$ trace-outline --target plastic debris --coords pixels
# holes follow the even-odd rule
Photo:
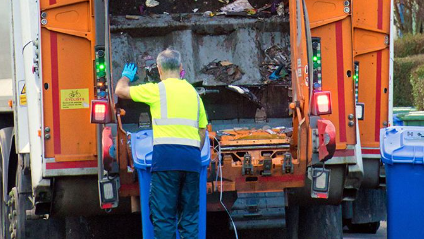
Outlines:
[[[144,4],[139,6],[139,11],[142,16],[145,12],[146,8],[146,6]]]
[[[159,5],[159,2],[155,0],[146,0],[145,5],[146,3],[146,7],[155,7]]]
[[[202,71],[203,73],[215,76],[215,80],[223,82],[223,83],[230,84],[241,79],[244,73],[238,66],[228,61],[214,61],[205,66]]]
[[[224,12],[242,12],[247,10],[254,9],[254,7],[247,1],[249,0],[236,0],[236,1],[221,8],[220,10]]]
[[[215,14],[211,11],[207,11],[203,13],[203,16],[209,17],[213,17]]]
[[[268,9],[271,8],[272,4],[266,4],[262,7],[257,9],[257,12],[260,12]]]
[[[268,78],[271,80],[277,80],[283,77],[285,77],[284,71],[281,70],[283,70],[283,66],[281,64]],[[283,74],[280,73],[284,72],[283,73]]]
[[[232,85],[228,85],[227,88],[242,95],[247,98],[251,101],[262,107],[262,105],[260,101],[256,95],[251,92],[248,88],[241,86]]]
[[[291,70],[291,66],[290,49],[281,47],[277,45],[273,45],[265,50],[265,58],[262,64],[261,71],[262,76],[267,79],[272,80],[278,80],[280,79],[289,81],[291,77],[287,77]]]
[[[136,15],[126,15],[125,18],[131,20],[138,20],[140,17]]]
[[[155,58],[154,58],[146,52],[142,55],[138,55],[137,65],[139,69],[143,69],[144,72],[142,73],[145,78],[143,79],[147,82],[159,82],[160,78]],[[141,70],[140,73],[142,72]]]
[[[282,1],[277,7],[276,11],[277,11],[278,16],[284,16],[285,14],[284,4]]]
[[[247,10],[246,10],[248,15],[254,15],[258,12],[257,11],[256,9],[249,9]]]

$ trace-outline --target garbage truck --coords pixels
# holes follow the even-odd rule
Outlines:
[[[208,130],[212,156],[207,172],[206,188],[208,213],[227,211],[233,229],[286,228],[293,238],[340,237],[342,232],[341,203],[355,200],[366,176],[361,147],[375,147],[376,139],[369,144],[361,133],[368,134],[367,125],[361,126],[356,97],[358,73],[377,74],[377,89],[366,96],[371,101],[379,95],[381,112],[375,122],[376,130],[386,125],[391,89],[389,83],[389,50],[391,46],[390,3],[381,0],[365,8],[364,1],[318,1],[314,0],[256,1],[148,1],[144,2],[89,0],[42,0],[29,2],[11,1],[11,34],[13,93],[11,100],[14,124],[0,130],[2,194],[1,213],[3,238],[38,238],[57,229],[55,222],[69,217],[140,212],[140,189],[132,151],[136,132],[152,128],[148,106],[114,96],[114,88],[125,63],[132,62],[138,65],[138,79],[134,84],[159,81],[155,60],[159,52],[169,47],[181,52],[185,79],[194,86],[203,100],[209,121]],[[364,118],[372,121],[373,104],[366,101]],[[376,49],[366,44],[366,39],[376,39]],[[384,67],[384,74],[377,73]]]

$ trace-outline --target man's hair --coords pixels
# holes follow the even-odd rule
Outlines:
[[[161,67],[163,71],[179,71],[181,63],[181,56],[180,52],[168,48],[160,53],[157,57],[157,65]]]

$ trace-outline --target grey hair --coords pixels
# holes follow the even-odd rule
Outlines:
[[[157,57],[157,65],[161,67],[163,71],[179,71],[181,64],[181,56],[180,52],[168,48],[168,49],[165,50],[159,53]]]

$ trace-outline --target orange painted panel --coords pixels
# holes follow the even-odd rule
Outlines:
[[[385,122],[388,123],[388,112],[389,82],[389,49],[384,50],[362,55],[355,57],[355,60],[359,62],[359,83],[358,102],[363,103],[365,107],[364,120],[359,120],[359,125],[361,140],[362,147],[379,147],[379,130],[384,127]]]
[[[366,1],[364,0],[355,0],[352,13],[353,25],[354,51],[355,56],[354,60],[359,62],[359,75],[358,102],[363,103],[365,107],[364,120],[359,120],[359,127],[362,147],[368,147],[379,148],[379,129],[387,126],[389,105],[388,106],[389,92],[389,63],[390,15],[391,2],[387,0]]]
[[[322,80],[322,90],[331,92],[332,96],[332,100],[333,114],[323,117],[332,121],[336,128],[337,136],[337,149],[345,148],[347,144],[356,144],[355,126],[349,126],[349,120],[348,116],[355,113],[354,102],[354,85],[353,78],[348,76],[347,71],[353,71],[351,23],[349,17],[342,20],[312,29],[312,36],[321,38]]]
[[[309,89],[307,65],[307,48],[303,6],[301,1],[294,0],[290,0],[289,4],[290,10],[290,35],[291,47],[292,77],[293,100],[299,103],[301,109],[296,109],[293,120],[294,122],[293,135],[297,135],[293,139],[293,148],[297,150],[292,152],[301,163],[307,162],[312,154],[311,140],[307,136],[309,128],[309,119],[306,115],[309,108]]]
[[[96,126],[90,123],[90,114],[89,103],[94,97],[94,40],[90,38],[93,34],[92,29],[93,22],[91,5],[89,1],[65,1],[47,0],[40,3],[47,15],[47,24],[43,25],[41,33],[42,68],[44,88],[43,92],[44,126],[50,129],[50,138],[45,140],[45,157],[54,158],[59,161],[95,160],[97,155],[96,146]]]
[[[45,11],[47,14],[46,18],[47,22],[49,28],[54,28],[67,29],[75,31],[88,32],[90,29],[91,18],[89,8],[89,2],[81,2],[65,7],[53,8]]]
[[[343,0],[306,0],[311,27],[313,28],[317,25],[324,25],[330,22],[334,22],[338,19],[347,17],[348,16],[344,11],[345,6]]]
[[[354,0],[352,6],[352,11],[353,27],[360,27],[370,29],[378,29],[378,30],[388,34],[390,33],[390,14],[391,0]]]
[[[353,72],[352,35],[351,16],[350,18],[351,5],[345,7],[345,1],[341,0],[307,0],[306,2],[308,9],[312,37],[319,37],[321,41],[322,82],[322,91],[331,91],[332,97],[332,103],[333,111],[331,115],[322,117],[329,119],[335,125],[337,137],[336,136],[337,149],[345,149],[347,145],[356,144],[355,126],[349,126],[349,115],[355,115],[355,105],[354,84],[352,76],[348,77],[348,72]]]

